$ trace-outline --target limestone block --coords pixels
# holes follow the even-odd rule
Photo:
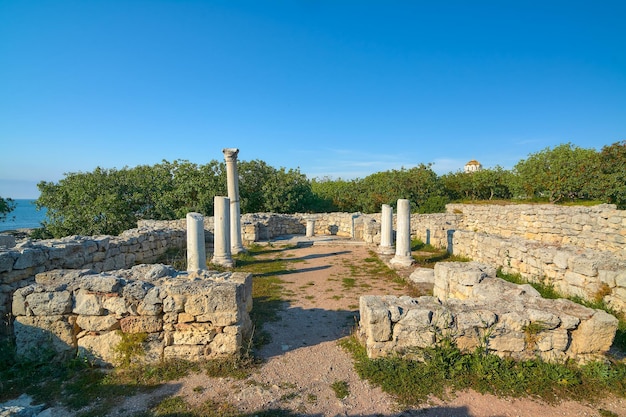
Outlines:
[[[55,315],[53,316],[20,316],[15,318],[14,323],[14,331],[17,355],[23,357],[31,359],[41,359],[43,355],[49,351],[59,358],[67,358],[72,355],[76,346],[76,342],[75,335],[73,331],[73,325],[66,316]]]
[[[90,292],[107,293],[113,293],[119,291],[121,287],[123,282],[121,278],[103,273],[104,274],[93,275],[86,277],[81,280],[81,288],[85,290]]]
[[[58,292],[37,292],[30,294],[26,297],[25,303],[33,314],[38,316],[55,315],[59,315],[71,312],[72,308],[72,298],[69,291],[60,291]]]
[[[234,311],[217,312],[195,316],[195,321],[203,323],[210,323],[216,326],[228,326],[237,324],[240,320],[241,316],[239,310]]]
[[[178,345],[203,345],[212,342],[215,337],[218,333],[214,325],[205,323],[180,323],[175,326],[176,331],[172,334],[173,338],[173,344]]]
[[[77,353],[78,356],[87,360],[91,363],[97,366],[104,367],[119,364],[119,356],[115,349],[122,340],[122,335],[115,331],[110,331],[97,335],[89,334],[78,339],[77,344],[78,348]]]
[[[30,285],[19,289],[15,291],[13,295],[12,306],[12,315],[17,316],[32,315],[32,313],[28,307],[26,303],[26,297],[31,294],[35,291],[35,285]]]
[[[234,355],[238,354],[242,345],[242,336],[238,326],[231,326],[224,328],[223,333],[216,334],[211,344],[210,345],[212,353],[220,355]]]
[[[581,275],[581,274],[568,271],[569,272],[566,272],[564,277],[566,282],[570,285],[578,287],[584,287],[587,278],[585,275]]]
[[[525,347],[525,341],[523,332],[511,331],[505,331],[493,334],[491,338],[488,341],[488,349],[494,351],[498,354],[516,352],[522,352]]]
[[[47,254],[38,248],[26,248],[19,256],[13,265],[13,269],[20,270],[25,269],[43,264],[47,259]]]
[[[626,288],[626,270],[622,270],[624,271],[620,271],[615,278],[615,280],[616,286]]]
[[[153,285],[149,283],[142,281],[132,281],[122,288],[122,296],[125,298],[137,300],[143,300],[147,293],[149,289],[153,287]]]
[[[435,274],[434,269],[428,268],[417,268],[409,277],[409,281],[419,284],[422,283],[430,283],[435,284]]]
[[[391,339],[392,331],[390,315],[386,305],[382,301],[379,297],[371,296],[360,296],[360,315],[361,326],[365,329],[367,338],[376,342],[383,342]]]
[[[154,316],[129,316],[120,320],[120,324],[122,332],[127,333],[152,333],[159,332],[163,329],[163,324],[162,320],[158,317]]]
[[[575,273],[580,274],[591,277],[597,276],[597,271],[598,263],[597,259],[591,259],[586,257],[580,256],[575,256],[570,258],[568,264],[571,271]]]
[[[554,329],[559,326],[561,322],[560,318],[556,315],[552,313],[547,311],[530,308],[526,308],[525,312],[528,319],[531,323],[535,323],[539,324],[543,328],[549,330]]]
[[[163,310],[162,301],[160,297],[160,292],[158,287],[154,287],[149,289],[144,298],[139,304],[137,310],[139,315],[156,315],[160,314]]]
[[[163,312],[169,312],[178,313],[183,311],[186,298],[186,295],[176,294],[169,294],[164,297],[163,303]]]
[[[617,329],[618,321],[615,317],[601,310],[596,310],[591,318],[581,322],[577,329],[571,332],[571,345],[570,350],[573,354],[602,352],[607,352],[613,341]]]
[[[73,309],[73,313],[80,315],[91,315],[95,316],[102,315],[104,311],[102,304],[101,297],[96,294],[83,290],[79,290],[75,295],[75,304]]]
[[[177,322],[180,323],[190,323],[194,321],[195,321],[195,317],[188,313],[182,312],[177,315]]]
[[[199,293],[193,293],[188,296],[185,305],[185,311],[190,314],[197,316],[219,312],[228,312],[237,311],[238,307],[237,303],[241,301],[243,291],[241,289],[238,295],[238,285],[231,283],[220,282],[205,286],[202,288],[198,287]]]
[[[130,313],[127,303],[125,299],[119,296],[104,296],[102,304],[103,308],[114,314],[118,317],[120,317],[129,313]]]
[[[569,342],[569,337],[567,332],[564,328],[551,331],[541,332],[537,335],[536,349],[542,352],[546,352],[554,349],[555,350],[563,352],[567,349]]]
[[[18,252],[14,251],[0,251],[0,273],[11,271],[15,262],[18,257]]]
[[[163,357],[165,360],[176,359],[183,359],[189,361],[200,361],[209,358],[211,355],[211,347],[208,345],[172,345],[170,346],[165,346],[163,353]]]
[[[82,329],[86,331],[97,332],[101,332],[113,330],[120,328],[119,322],[117,318],[112,315],[100,316],[89,316],[81,315],[76,318],[76,325]]]

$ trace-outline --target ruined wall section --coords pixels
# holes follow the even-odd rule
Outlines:
[[[419,349],[433,347],[446,338],[451,339],[462,351],[470,352],[480,347],[496,355],[520,360],[539,357],[547,361],[562,362],[570,359],[580,362],[602,359],[611,346],[618,323],[616,318],[601,310],[594,310],[564,299],[554,300],[543,299],[530,285],[515,285],[495,277],[495,268],[473,262],[469,263],[440,263],[436,265],[434,297],[363,296],[360,300],[360,313],[359,334],[365,345],[369,358],[393,355],[419,356]]]
[[[199,360],[239,354],[245,339],[250,336],[252,325],[248,314],[252,307],[252,288],[251,273],[220,273],[208,271],[192,275],[177,272],[167,265],[136,265],[130,269],[99,273],[87,270],[57,270],[37,274],[35,283],[15,291],[12,307],[17,355],[28,358],[40,358],[46,354],[59,360],[80,356],[99,366],[119,365],[125,361],[140,361],[146,363],[155,363],[165,359]],[[125,343],[141,344],[141,356],[131,357],[119,346],[126,339]]]
[[[446,207],[447,213],[460,214],[457,229],[499,236],[505,238],[513,237],[555,245],[567,245],[585,249],[613,252],[619,257],[626,259],[626,211],[616,209],[616,205],[604,204],[589,207],[581,206],[563,206],[547,204],[498,205],[476,204],[448,204]]]
[[[119,236],[96,236],[92,237],[72,236],[60,239],[35,241],[25,241],[10,249],[0,249],[0,317],[4,319],[10,311],[11,294],[16,290],[31,284],[35,281],[35,274],[57,269],[89,269],[99,272],[131,267],[141,263],[154,263],[166,254],[169,249],[186,247],[186,232],[184,227],[156,227],[144,225],[138,228],[125,231]]]

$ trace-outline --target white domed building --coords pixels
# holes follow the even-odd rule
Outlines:
[[[465,164],[464,168],[464,172],[466,173],[470,173],[475,172],[482,170],[482,166],[478,161],[474,160],[470,160],[469,162]]]

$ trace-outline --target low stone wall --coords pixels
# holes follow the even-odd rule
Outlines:
[[[270,240],[276,237],[294,234],[305,234],[307,220],[315,220],[314,234],[319,236],[332,235],[343,237],[350,237],[370,243],[380,243],[380,214],[374,215],[366,215],[359,213],[331,213],[297,214],[256,213],[242,215],[242,230],[243,240],[248,243]]]
[[[364,342],[370,358],[395,354],[414,356],[419,348],[433,347],[445,337],[452,339],[462,351],[471,351],[479,347],[499,356],[520,359],[539,357],[547,361],[561,361],[572,359],[581,362],[602,358],[611,345],[617,328],[617,319],[603,311],[590,309],[564,299],[550,300],[541,298],[533,288],[527,285],[515,285],[496,278],[494,269],[477,263],[438,263],[435,268],[435,297],[362,296],[360,300],[360,313],[359,334]]]
[[[519,238],[505,238],[498,236],[461,230],[456,230],[453,236],[453,254],[466,256],[476,261],[502,268],[504,273],[518,273],[528,281],[552,284],[559,293],[568,296],[578,296],[588,300],[603,301],[616,310],[626,311],[626,261],[619,257],[614,252],[598,251],[570,246],[557,246]]]
[[[15,291],[13,299],[14,331],[18,355],[29,358],[41,358],[45,352],[51,352],[59,359],[81,356],[101,366],[120,364],[122,357],[116,348],[125,337],[134,334],[143,334],[139,341],[145,354],[134,359],[148,363],[175,358],[194,360],[239,354],[244,338],[250,336],[251,324],[248,312],[252,309],[251,275],[242,273],[220,273],[207,271],[193,276],[179,273],[168,265],[136,265],[133,269],[99,273],[87,270],[58,270],[37,274],[35,283]]]
[[[581,206],[560,206],[548,204],[528,205],[447,204],[446,208],[447,212],[459,215],[458,229],[500,236],[505,238],[514,237],[555,245],[568,245],[591,250],[614,252],[618,256],[626,259],[626,211],[616,209],[616,205],[604,204],[589,207]]]
[[[10,311],[11,294],[17,289],[32,284],[37,273],[58,269],[91,269],[98,272],[131,267],[136,264],[155,262],[167,253],[168,249],[186,247],[186,232],[184,228],[158,227],[144,225],[139,228],[126,231],[119,236],[96,236],[92,237],[72,236],[60,239],[23,242],[9,249],[0,249],[0,317],[4,318]],[[212,240],[212,233],[207,237]]]

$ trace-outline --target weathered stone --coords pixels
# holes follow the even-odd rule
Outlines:
[[[137,311],[141,315],[156,315],[160,314],[163,310],[162,300],[160,298],[160,293],[159,288],[153,286],[146,294],[143,300],[139,303]]]
[[[214,325],[203,323],[188,323],[182,324],[180,323],[175,326],[176,331],[173,334],[173,344],[178,345],[202,345],[210,343],[218,333]]]
[[[103,367],[120,364],[120,359],[119,354],[116,348],[122,340],[121,334],[115,331],[110,331],[102,334],[94,335],[95,334],[86,335],[78,339],[77,343],[78,349],[77,353],[79,357],[87,360],[97,366]]]
[[[573,354],[603,352],[607,352],[613,342],[618,321],[615,317],[601,310],[597,310],[590,319],[582,321],[576,330],[572,331],[571,336],[572,340],[570,349]]]
[[[104,311],[102,306],[101,297],[93,293],[88,292],[84,290],[79,290],[75,295],[75,303],[73,313],[80,315],[90,315],[95,316],[102,315]]]
[[[55,315],[60,315],[71,312],[72,308],[72,299],[71,294],[67,291],[61,291],[59,292],[49,292],[33,293],[25,297],[26,298],[25,303],[33,314],[38,316]]]
[[[392,334],[390,314],[386,306],[378,297],[372,296],[362,296],[360,299],[360,310],[361,320],[364,324],[367,334],[367,338],[377,342],[390,340]]]
[[[91,316],[81,315],[76,318],[76,325],[82,329],[87,331],[96,332],[100,332],[118,329],[120,326],[118,319],[114,316],[110,315],[102,316]]]
[[[127,333],[152,333],[161,331],[163,327],[163,324],[161,319],[155,316],[129,316],[120,320],[120,324],[122,332]]]
[[[19,356],[31,359],[41,359],[47,355],[55,355],[58,357],[68,359],[71,355],[76,346],[76,340],[73,330],[73,326],[66,317],[57,315],[53,316],[19,316],[14,319],[14,331],[16,347],[16,351]]]
[[[429,268],[417,268],[409,277],[410,281],[418,284],[423,283],[430,283],[434,284],[435,280],[435,274],[433,269]]]
[[[46,261],[47,257],[45,252],[38,248],[26,248],[21,254],[14,264],[12,268],[17,270],[24,269],[43,264]]]
[[[118,277],[110,275],[104,274],[99,274],[86,277],[81,280],[81,288],[85,290],[90,292],[107,293],[113,293],[119,291],[122,285],[122,280]]]
[[[119,296],[107,296],[109,295],[103,297],[102,304],[103,308],[116,315],[119,317],[127,314],[130,312],[126,301],[123,297]]]

